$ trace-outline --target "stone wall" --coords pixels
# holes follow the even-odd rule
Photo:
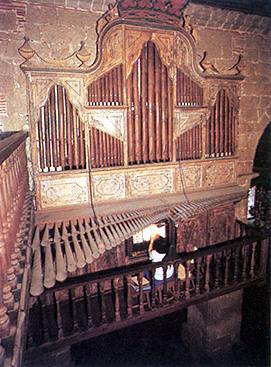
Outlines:
[[[0,45],[1,49],[0,68],[0,131],[28,129],[28,120],[27,95],[25,77],[19,66],[24,61],[18,52],[18,48],[23,45],[25,35],[29,37],[33,48],[45,58],[65,58],[80,48],[80,41],[85,40],[87,49],[91,52],[91,61],[94,61],[96,53],[96,22],[107,9],[112,0],[58,0],[8,1],[0,0]],[[271,119],[271,95],[270,90],[271,58],[270,54],[271,44],[271,18],[263,17],[209,7],[190,3],[185,10],[185,15],[189,16],[189,21],[195,30],[197,61],[201,60],[206,50],[209,58],[217,69],[222,71],[232,66],[238,59],[239,55],[243,56],[243,73],[246,79],[241,83],[240,98],[240,111],[238,125],[238,154],[240,158],[240,163],[238,167],[238,175],[245,175],[251,172],[254,157],[258,142],[265,128]]]

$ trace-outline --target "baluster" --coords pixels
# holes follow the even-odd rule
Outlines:
[[[7,314],[7,308],[5,305],[5,301],[9,301],[7,302],[9,306],[9,307],[13,309],[14,305],[14,300],[13,296],[10,291],[10,288],[7,283],[6,278],[5,266],[4,261],[5,255],[3,251],[4,249],[3,243],[2,245],[1,241],[1,237],[0,240],[0,338],[7,337],[10,335],[10,320],[8,315]],[[9,300],[8,300],[4,298],[8,295],[9,296]]]
[[[1,212],[4,214],[5,221],[4,219],[3,224],[3,234],[5,246],[6,258],[6,264],[7,268],[6,273],[8,283],[13,290],[17,287],[17,279],[15,275],[14,270],[11,265],[11,260],[12,248],[10,232],[13,230],[12,225],[11,211],[12,201],[12,194],[11,189],[12,183],[10,179],[10,172],[9,168],[6,168],[10,165],[10,161],[8,158],[2,165],[3,170],[2,191],[2,204],[3,206],[2,211],[5,207],[6,213]]]
[[[106,306],[105,302],[104,287],[104,283],[102,280],[99,284],[100,297],[101,305],[101,320],[102,324],[106,323]]]
[[[143,289],[142,282],[143,274],[141,271],[138,276],[139,292],[139,312],[142,313],[143,313],[144,309],[143,298],[144,297],[143,293]]]
[[[234,272],[233,281],[236,282],[238,281],[238,270],[239,254],[239,247],[234,250],[234,256],[233,254],[234,260]]]
[[[73,326],[73,330],[74,332],[78,331],[79,328],[78,323],[77,312],[76,307],[76,303],[75,288],[71,288],[70,290],[71,300],[72,314]]]
[[[115,298],[115,321],[117,322],[121,320],[120,313],[120,309],[119,292],[119,282],[121,278],[115,278],[113,279],[113,283]]]
[[[209,292],[210,288],[209,282],[210,280],[210,263],[212,256],[213,255],[207,255],[205,258],[206,265],[205,272],[205,283],[204,288],[207,293]]]
[[[220,267],[221,254],[216,253],[215,255],[214,253],[215,267],[215,285],[214,283],[215,288],[218,288],[219,286]]]
[[[131,278],[132,278],[130,274],[126,277],[127,285],[127,294],[126,292],[127,301],[126,299],[127,305],[127,318],[131,318],[132,316],[132,305],[131,288]]]
[[[56,317],[57,329],[57,333],[58,339],[62,338],[63,336],[63,331],[62,318],[60,305],[61,295],[60,297],[60,292],[54,292],[54,295],[56,307]]]
[[[91,291],[90,293],[91,286],[90,284],[86,284],[85,289],[86,308],[87,318],[87,324],[89,328],[93,326],[92,312],[91,309]]]
[[[42,321],[43,334],[43,338],[45,342],[49,341],[50,338],[49,337],[48,319],[46,312],[46,301],[45,296],[44,294],[39,297],[41,309]]]
[[[257,243],[258,242],[254,242],[253,244],[252,242],[252,251],[251,258],[250,273],[249,273],[251,277],[254,277],[255,273],[255,251]]]
[[[165,265],[163,265],[163,304],[166,304],[167,302],[167,279],[166,275],[167,271],[167,266]]]
[[[246,278],[247,267],[248,259],[248,255],[249,245],[244,245],[242,249],[242,253],[243,259],[242,257],[243,262],[242,271],[242,279],[245,280]]]
[[[268,248],[269,240],[268,238],[261,241],[261,246],[260,263],[260,274],[264,274],[266,273],[266,269],[268,254]]]
[[[196,258],[196,291],[195,289],[196,293],[196,294],[200,294],[200,279],[201,265],[202,259],[200,258]]]
[[[190,297],[190,276],[189,278],[190,270],[190,265],[191,261],[187,261],[185,267],[186,278],[185,279],[185,299],[189,299]]]
[[[229,260],[231,256],[231,250],[227,250],[224,252],[226,260],[225,267],[224,281],[224,285],[227,286],[229,283]]]

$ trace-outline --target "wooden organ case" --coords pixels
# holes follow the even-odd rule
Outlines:
[[[227,73],[212,72],[202,63],[197,62],[195,37],[192,28],[183,16],[181,4],[178,9],[166,2],[139,0],[123,0],[110,7],[97,24],[97,54],[93,65],[88,65],[89,54],[83,41],[80,50],[62,60],[47,60],[32,49],[27,38],[19,51],[26,61],[20,67],[26,74],[30,111],[31,144],[36,195],[36,210],[59,208],[72,205],[90,205],[92,198],[95,203],[113,202],[150,196],[178,193],[184,190],[204,190],[219,186],[236,184],[236,155],[239,82],[242,78],[238,71],[232,70]]]

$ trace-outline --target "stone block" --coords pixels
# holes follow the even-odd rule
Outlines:
[[[76,8],[78,8],[79,0],[66,0],[66,8],[78,9]]]
[[[16,16],[15,12],[9,11],[5,11],[1,10],[0,13],[0,31],[11,32],[15,30],[16,30],[16,25],[17,23]]]
[[[48,25],[53,28],[56,32],[56,27],[58,23],[58,19],[57,8],[53,7],[37,6],[33,6],[29,5],[26,18],[26,22],[30,24],[33,24]]]

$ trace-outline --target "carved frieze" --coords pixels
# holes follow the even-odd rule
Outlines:
[[[101,110],[92,108],[92,109],[88,111],[88,116],[89,126],[93,126],[123,141],[124,139],[124,128],[125,114],[125,110],[117,109],[111,109],[109,108]]]
[[[41,195],[40,204],[41,208],[51,207],[55,207],[64,205],[83,204],[88,202],[88,184],[87,177],[61,177],[54,179],[46,179],[40,178],[40,189]]]
[[[203,170],[204,170],[203,174],[204,186],[214,186],[220,184],[225,184],[234,182],[236,180],[235,175],[235,169],[234,164],[233,162],[229,162],[225,163],[222,162],[219,164],[214,165],[213,163],[208,165],[204,166]]]
[[[177,178],[177,190],[181,190],[182,191],[185,189],[189,189],[202,187],[202,167],[200,166],[191,165],[189,166],[181,166],[178,173]]]
[[[162,193],[173,192],[173,169],[164,169],[157,170],[153,170],[137,172],[127,172],[127,180],[129,184],[129,193],[131,196],[152,195]]]
[[[116,200],[125,198],[125,174],[123,173],[114,174],[110,173],[106,174],[102,174],[94,173],[92,179],[94,199],[98,201]]]

